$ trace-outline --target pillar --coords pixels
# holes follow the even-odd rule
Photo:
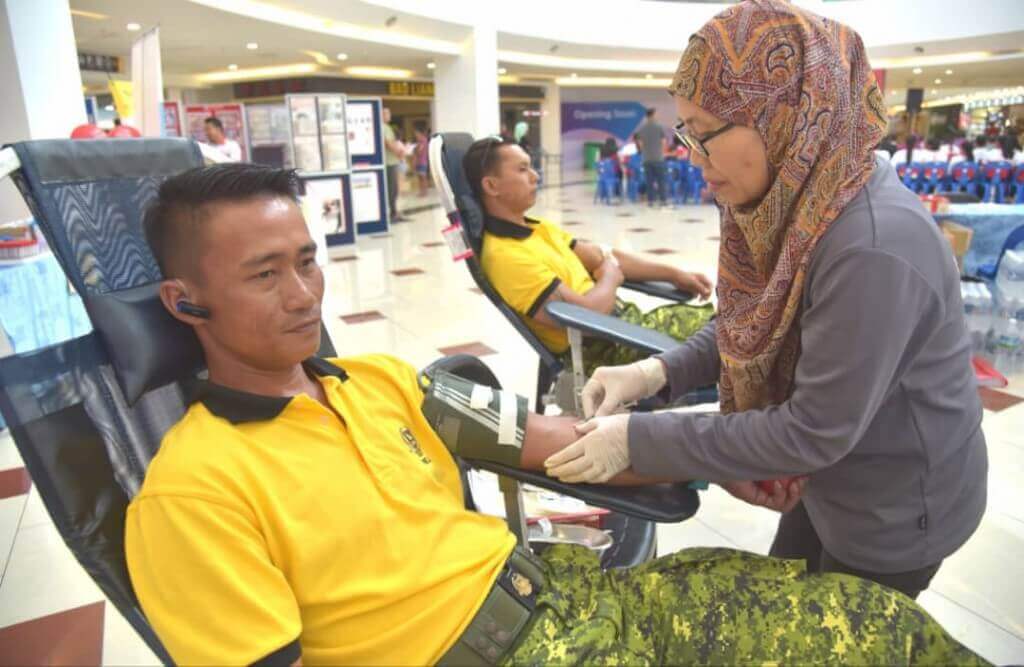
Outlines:
[[[492,25],[479,25],[472,28],[469,36],[462,42],[460,55],[438,57],[434,74],[435,91],[433,115],[434,129],[439,132],[465,131],[477,138],[498,133],[500,128],[499,113],[499,94],[497,68],[497,29]]]

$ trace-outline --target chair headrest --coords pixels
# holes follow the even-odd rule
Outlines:
[[[168,313],[159,297],[159,283],[150,283],[139,287],[100,294],[86,294],[83,299],[93,324],[106,348],[120,387],[128,404],[133,405],[144,393],[168,384],[194,377],[205,365],[202,349],[192,328],[174,318]]]
[[[463,159],[475,139],[468,133],[455,132],[451,133],[442,133],[443,145],[443,170],[455,198],[455,202],[461,215],[465,231],[475,250],[479,252],[483,234],[484,218],[481,204],[474,195],[463,167]]]

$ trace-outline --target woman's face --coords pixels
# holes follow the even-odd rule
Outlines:
[[[704,178],[719,203],[734,206],[748,206],[756,203],[768,192],[772,178],[768,162],[766,148],[759,134],[751,127],[735,126],[706,141],[704,145],[709,155],[705,157],[696,150],[690,150],[690,162],[702,169]],[[700,140],[726,125],[725,121],[713,115],[686,99],[675,97],[677,112],[689,135]]]

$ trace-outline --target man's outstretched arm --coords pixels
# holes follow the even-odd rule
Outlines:
[[[551,417],[529,412],[525,398],[510,391],[492,389],[446,372],[437,372],[424,389],[423,414],[450,452],[464,458],[485,460],[523,469],[541,471],[547,458],[573,442],[579,437],[574,429],[577,419],[570,417]],[[637,475],[628,470],[608,481],[612,484],[631,485],[660,483],[667,480]]]

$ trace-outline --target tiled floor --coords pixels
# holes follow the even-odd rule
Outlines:
[[[420,367],[439,357],[442,349],[480,355],[506,386],[531,397],[535,390],[536,360],[531,350],[474,286],[464,266],[452,261],[439,232],[447,223],[439,209],[413,214],[411,223],[395,226],[388,235],[359,239],[358,245],[338,250],[328,267],[324,317],[336,346],[346,355],[373,352],[392,353]],[[25,663],[139,665],[157,661],[74,560],[51,523],[34,487],[27,489],[19,470],[22,464],[7,434],[0,442],[0,664]],[[966,546],[948,560],[920,602],[959,639],[995,663],[1024,663],[1024,430],[1024,408],[996,395],[990,404],[1003,410],[985,413],[984,426],[990,449],[989,505],[982,525]],[[572,234],[638,252],[655,251],[658,259],[714,275],[718,246],[717,214],[711,206],[653,210],[638,205],[595,206],[590,188],[577,186],[543,192],[534,213],[558,221],[573,221]],[[772,512],[743,505],[715,487],[703,494],[701,511],[692,521],[659,527],[659,552],[664,553],[692,545],[732,546],[764,553],[769,546],[778,516]],[[646,306],[655,302],[638,294],[635,300]],[[1023,378],[1006,391],[1017,394]],[[401,274],[407,268],[422,272]]]

